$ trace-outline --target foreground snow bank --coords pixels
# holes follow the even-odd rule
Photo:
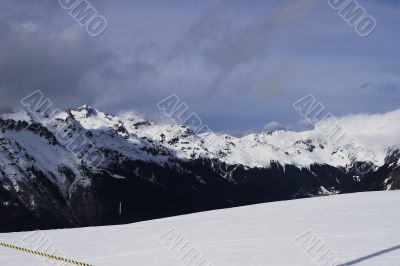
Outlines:
[[[353,265],[400,265],[400,230],[399,221],[400,191],[361,193],[256,205],[201,213],[120,226],[115,226],[62,230],[42,231],[41,236],[52,245],[53,250],[57,249],[67,257],[96,265],[114,265],[164,266],[192,265],[195,260],[199,266],[286,265],[335,265],[332,263],[323,264],[327,254],[332,255],[334,260]],[[0,247],[0,265],[43,265],[43,261],[37,257]],[[25,247],[32,247],[33,240],[32,233],[18,233],[0,234],[0,241]]]

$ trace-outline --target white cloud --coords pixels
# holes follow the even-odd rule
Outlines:
[[[286,127],[280,123],[276,121],[273,121],[268,123],[267,124],[263,126],[265,127],[263,129],[266,131],[271,131],[286,130]]]
[[[346,135],[352,138],[358,143],[374,150],[381,159],[385,157],[388,147],[400,146],[400,140],[399,136],[400,128],[400,109],[380,114],[353,114],[335,118],[337,119],[333,124],[331,120],[320,123],[316,128],[316,131],[325,134],[323,128],[332,128],[332,125],[337,124],[343,129],[342,132],[346,132]]]

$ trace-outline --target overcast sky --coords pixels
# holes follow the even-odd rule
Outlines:
[[[217,131],[240,132],[259,130],[265,126],[278,128],[282,125],[292,129],[298,128],[301,117],[292,107],[292,103],[307,94],[313,94],[326,106],[327,110],[339,116],[351,113],[375,113],[398,109],[400,100],[400,23],[400,1],[380,0],[359,0],[359,3],[377,20],[377,28],[369,37],[361,37],[328,5],[327,0],[279,0],[273,1],[251,0],[207,0],[199,1],[177,0],[148,0],[144,1],[126,0],[93,0],[89,1],[108,21],[108,26],[100,37],[92,37],[54,0],[0,0],[0,104],[2,108],[18,106],[19,100],[29,92],[40,89],[60,108],[76,107],[87,104],[112,113],[131,110],[153,117],[162,116],[155,104],[172,93],[179,95],[211,128]]]

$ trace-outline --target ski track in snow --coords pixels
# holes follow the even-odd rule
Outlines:
[[[382,265],[393,266],[400,265],[400,228],[398,224],[400,217],[400,191],[386,191],[351,194],[262,204],[223,210],[219,210],[125,225],[87,228],[43,231],[44,235],[57,247],[65,253],[67,258],[102,266],[108,265],[119,266],[137,265],[142,266],[174,266],[183,265],[158,241],[157,237],[174,227],[190,241],[191,245],[199,249],[204,257],[215,266],[240,266],[244,265],[255,266],[267,265],[288,266],[296,265],[303,266],[316,265],[292,240],[311,229],[343,262],[352,262],[351,265]],[[33,266],[44,265],[37,257],[0,247],[0,264],[14,266],[26,265]],[[24,247],[22,239],[28,232],[0,234],[0,238],[4,242]]]

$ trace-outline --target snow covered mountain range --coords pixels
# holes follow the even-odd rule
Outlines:
[[[238,138],[227,134],[207,133],[197,134],[187,126],[149,121],[133,113],[124,113],[117,116],[108,114],[87,106],[53,115],[25,112],[4,113],[0,115],[0,214],[5,218],[0,221],[1,231],[123,223],[198,211],[271,201],[355,191],[395,189],[400,188],[400,178],[398,172],[400,158],[398,133],[400,128],[400,110],[378,115],[354,115],[341,118],[338,122],[368,150],[368,161],[374,168],[368,173],[359,173],[355,166],[365,161],[365,152],[349,142],[343,145],[334,142],[318,128],[303,132],[278,131],[253,134]]]

